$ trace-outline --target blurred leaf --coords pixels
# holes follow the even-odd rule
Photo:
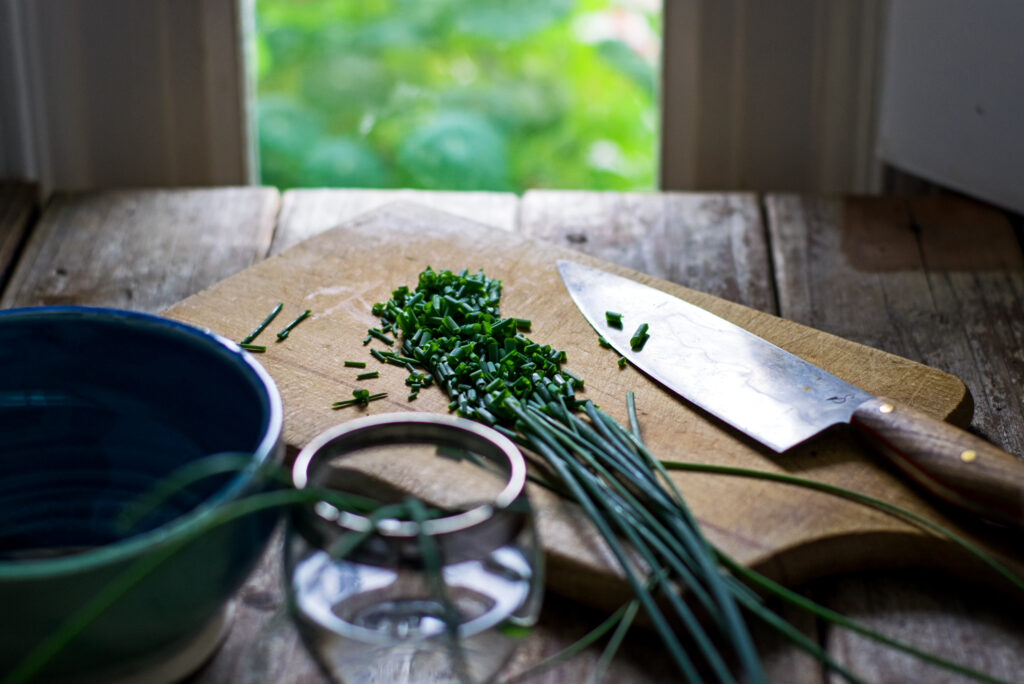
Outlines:
[[[387,97],[391,84],[380,64],[372,58],[361,54],[345,53],[336,54],[308,65],[301,75],[301,92],[305,100],[317,107],[336,116],[350,116],[358,119],[361,112],[379,106]]]
[[[294,187],[301,176],[302,161],[314,143],[321,135],[323,128],[322,120],[312,111],[290,98],[282,96],[265,96],[258,101],[257,110],[258,138],[261,175],[264,182],[282,187]]]
[[[657,70],[617,41],[595,44],[578,35],[576,19],[619,7],[620,0],[256,0],[258,45],[258,68],[259,137],[263,182],[283,187],[326,185],[523,190],[539,187],[623,190],[651,188],[655,182],[658,131]],[[593,163],[613,157],[594,153],[596,141],[612,141],[618,150],[613,163]],[[643,12],[656,27],[660,23],[659,10],[644,11],[631,4],[630,12]]]
[[[517,80],[470,89],[462,89],[443,94],[442,101],[447,107],[479,111],[507,131],[518,132],[542,129],[546,127],[557,125],[568,109],[567,97],[560,83],[535,80]]]
[[[414,180],[418,187],[430,189],[477,190],[508,190],[505,143],[497,129],[486,119],[474,113],[447,111],[437,115],[425,125],[412,131],[399,145],[397,155],[399,165]]]
[[[254,57],[256,61],[256,67],[255,72],[258,79],[262,79],[274,69],[274,60],[264,35],[257,35],[255,39],[255,46]]]
[[[656,91],[656,74],[654,68],[625,44],[620,41],[606,40],[598,44],[597,49],[602,58],[644,90],[648,94],[653,97]]]
[[[273,61],[283,64],[300,61],[306,58],[311,52],[312,45],[307,32],[291,27],[283,26],[269,29],[262,34],[265,40],[265,46]]]
[[[370,146],[361,140],[350,138],[335,138],[325,140],[314,147],[306,158],[303,171],[302,185],[313,187],[341,187],[381,188],[389,186],[389,173],[383,162]]]
[[[454,28],[457,32],[477,37],[508,41],[520,39],[549,26],[570,13],[573,6],[573,0],[474,0],[461,6],[453,16]]]
[[[350,49],[366,49],[371,50],[416,47],[422,44],[426,39],[424,27],[418,19],[410,14],[403,13],[395,16],[369,23],[350,33]]]

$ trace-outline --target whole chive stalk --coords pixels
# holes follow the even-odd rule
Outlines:
[[[606,321],[609,326],[616,328],[621,329],[623,325],[622,320],[622,314],[617,312],[611,311],[606,311],[605,314]]]
[[[642,323],[637,329],[630,339],[630,346],[633,351],[640,351],[643,347],[649,337],[648,330],[650,326],[646,323]]]
[[[663,466],[641,443],[633,400],[627,402],[631,429],[624,428],[591,404],[574,396],[584,381],[561,368],[565,354],[534,343],[515,330],[515,319],[499,317],[501,283],[477,273],[426,270],[421,273],[415,291],[400,286],[388,302],[376,304],[373,311],[402,339],[402,351],[433,377],[450,399],[449,410],[490,425],[539,457],[556,476],[544,484],[580,503],[617,558],[641,606],[685,678],[700,681],[699,671],[723,681],[764,682],[763,672],[740,609],[772,627],[831,670],[855,682],[857,678],[831,659],[825,651],[770,610],[745,582],[786,599],[792,598],[745,569],[731,567],[729,560],[710,544]],[[683,586],[708,620],[697,620],[678,589]],[[646,323],[635,334],[640,349],[650,335]],[[687,639],[681,641],[674,629],[676,622],[685,626]],[[737,664],[735,677],[727,662]],[[815,612],[826,620],[833,614]],[[639,558],[641,571],[631,559]],[[929,660],[946,668],[950,664]]]
[[[265,319],[248,335],[239,343],[243,346],[252,342],[274,319],[283,308],[283,302],[279,302]]]
[[[266,352],[266,346],[261,345],[257,345],[246,343],[240,343],[239,346],[243,349],[250,352],[257,353],[262,353]]]
[[[292,330],[301,322],[310,316],[311,310],[307,309],[277,334],[278,341],[282,341],[287,338]]]

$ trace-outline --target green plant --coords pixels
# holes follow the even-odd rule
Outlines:
[[[657,132],[657,49],[661,12],[618,0],[377,0],[359,3],[352,0],[257,0],[257,125],[262,182],[276,186],[409,187],[432,189],[521,191],[542,187],[624,190],[653,188],[655,179]]]

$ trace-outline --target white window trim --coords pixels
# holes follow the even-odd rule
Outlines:
[[[243,184],[255,181],[250,117],[247,107],[249,85],[242,36],[250,23],[251,1],[245,0],[0,0],[0,41],[8,48],[0,53],[0,159],[0,177],[38,180],[43,192],[134,185],[198,185]],[[110,135],[111,129],[127,131],[124,137]]]
[[[199,185],[253,183],[257,166],[251,114],[252,70],[243,53],[253,22],[252,0],[0,0],[0,65],[0,176],[38,179],[44,191],[133,185]],[[755,0],[665,0],[660,186],[666,189],[686,189],[827,192],[869,192],[879,190],[882,166],[874,155],[876,104],[884,0],[766,3]],[[136,129],[134,141],[117,150],[88,83],[98,83],[95,65],[112,63],[103,43],[142,26],[152,33],[148,41],[126,41],[138,54],[125,54],[123,94],[100,82],[118,117],[134,106],[150,115],[151,149],[142,155]],[[761,67],[779,58],[772,45],[802,44],[808,60],[765,72]],[[143,100],[132,105],[132,78],[144,81]],[[81,20],[98,11],[106,13],[103,25]],[[185,42],[195,47],[183,55],[175,51]],[[797,118],[801,126],[787,125],[787,115]],[[140,76],[139,63],[148,65],[150,72]],[[798,94],[791,102],[784,99],[786,92]],[[762,40],[768,31],[774,42]]]
[[[878,192],[881,188],[882,165],[874,154],[874,144],[886,0],[766,3],[760,0],[665,0],[662,96],[661,186],[666,189],[783,191],[838,193]]]

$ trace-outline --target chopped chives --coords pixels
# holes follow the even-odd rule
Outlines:
[[[366,362],[362,361],[351,361],[347,360],[343,363],[345,367],[360,368],[366,368]]]
[[[601,347],[606,348],[611,348],[612,345],[602,336],[598,336],[598,342]]]
[[[515,328],[520,331],[530,331],[532,323],[531,320],[523,318],[515,318]]]
[[[605,313],[606,321],[609,326],[621,329],[622,327],[622,314],[617,312],[611,311],[606,311]]]
[[[368,330],[368,335],[373,337],[381,341],[390,346],[394,344],[394,340],[386,335],[378,329],[373,328]]]
[[[364,406],[370,402],[383,398],[387,396],[387,392],[383,392],[375,394],[370,394],[369,390],[363,389],[358,389],[353,391],[353,398],[351,399],[335,402],[332,404],[332,408],[342,408],[358,404]]]
[[[266,351],[266,347],[262,345],[257,345],[245,343],[240,343],[240,347],[245,350],[251,352],[258,353],[262,353]]]
[[[276,334],[279,341],[286,339],[289,335],[292,329],[311,314],[311,310],[307,309],[283,329]]]
[[[247,336],[242,340],[240,344],[245,345],[251,342],[268,326],[281,310],[283,307],[283,303],[279,302],[265,319]]]
[[[358,374],[356,377],[357,380],[361,380],[377,378],[379,377],[379,371],[371,371],[363,373]]]
[[[640,351],[643,347],[649,337],[648,331],[649,327],[647,323],[642,323],[637,329],[633,336],[630,339],[630,346],[633,351]]]
[[[621,369],[625,368],[627,361],[626,357],[622,356],[621,355],[618,359],[617,364],[618,362],[618,367]]]

